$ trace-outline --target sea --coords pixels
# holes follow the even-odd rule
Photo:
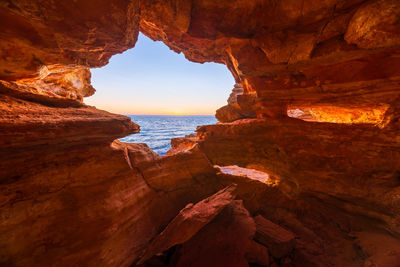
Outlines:
[[[180,137],[194,133],[197,127],[198,126],[218,123],[214,115],[185,115],[181,116],[165,115],[125,115],[131,118],[134,123],[139,124],[141,129],[139,133],[127,136],[119,140],[124,142],[135,143],[146,143],[152,150],[161,155],[165,155],[167,151],[171,148],[170,140],[173,138]]]

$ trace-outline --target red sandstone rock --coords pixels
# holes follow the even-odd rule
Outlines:
[[[217,168],[217,169],[222,173],[226,175],[236,176],[248,179],[256,180],[262,183],[270,184],[271,183],[271,179],[267,173],[259,171],[254,169],[246,168],[239,167],[235,165],[233,166],[224,166],[222,167],[217,165],[213,167]]]
[[[242,111],[240,107],[237,103],[233,103],[235,104],[230,104],[222,107],[217,110],[215,116],[220,122],[230,122],[241,119],[246,118],[246,116],[245,112]]]
[[[392,171],[400,168],[397,156],[388,158],[386,154],[395,155],[399,145],[394,137],[397,130],[388,126],[382,130],[375,126],[363,125],[352,125],[321,123],[312,123],[294,119],[286,119],[283,128],[281,120],[254,120],[240,121],[230,124],[223,124],[203,127],[198,130],[201,147],[213,164],[246,166],[249,164],[261,166],[266,172],[278,179],[280,190],[292,198],[296,198],[305,191],[331,203],[341,199],[336,205],[340,205],[342,209],[369,217],[378,219],[393,231],[400,232],[396,222],[398,218],[397,212],[400,203],[396,197],[398,193],[398,176]],[[242,139],[247,135],[252,135],[252,139]],[[382,147],[378,144],[384,142],[386,146]],[[379,169],[380,175],[374,174]],[[355,175],[349,177],[348,173]],[[343,202],[348,204],[338,204]]]
[[[90,1],[62,2],[54,3],[50,1],[11,1],[3,2],[0,7],[0,48],[0,79],[10,80],[37,76],[40,68],[44,65],[60,64],[67,65],[79,65],[89,67],[98,67],[107,64],[111,56],[133,47],[137,39],[139,18],[138,13],[139,6],[137,1]]]
[[[254,222],[240,200],[236,200],[230,204],[211,222],[203,228],[187,242],[182,245],[180,249],[176,252],[176,266],[236,266],[248,266],[245,254],[251,247],[251,239],[255,232],[255,226]]]
[[[231,94],[228,99],[228,105],[222,107],[217,110],[215,116],[220,122],[232,122],[236,120],[247,118],[256,118],[256,107],[255,109],[256,98],[253,94],[249,94],[243,95],[243,88],[239,87],[235,87],[237,86],[236,84]]]
[[[2,87],[5,94],[0,94],[0,126],[1,130],[0,173],[0,263],[5,266],[47,266],[55,264],[75,265],[128,266],[135,262],[149,241],[188,203],[201,200],[221,187],[216,182],[215,170],[199,150],[193,150],[185,154],[162,158],[143,144],[125,144],[112,140],[138,131],[139,127],[124,116],[112,114],[89,107],[70,99],[54,96],[36,95],[30,91],[20,91],[18,87]]]
[[[193,205],[193,203],[188,204],[185,208],[181,210],[177,217],[175,217],[161,233],[151,242],[138,263],[139,264],[143,263],[151,257],[168,249],[175,245],[184,243],[190,239],[193,236],[202,228],[212,220],[228,205],[234,200],[235,196],[234,192],[236,188],[234,184],[219,191],[215,194]]]
[[[363,48],[374,48],[395,46],[400,44],[400,28],[398,24],[398,16],[400,12],[400,3],[395,0],[381,0],[377,1],[374,1],[359,8],[350,21],[345,37],[346,41],[350,43],[354,43]]]
[[[238,102],[237,98],[238,96],[243,94],[243,87],[239,84],[236,83],[233,88],[231,94],[229,96],[228,101],[227,99],[228,104],[233,104]]]
[[[62,144],[3,149],[0,155],[1,164],[0,171],[1,182],[0,193],[0,213],[2,218],[0,226],[0,261],[2,266],[47,266],[57,263],[63,263],[69,266],[84,265],[117,266],[129,266],[136,260],[149,243],[188,202],[198,201],[215,192],[220,187],[216,184],[213,168],[205,169],[193,153],[171,158],[161,158],[143,144],[124,144],[116,141],[111,144],[75,144],[68,142]],[[146,177],[149,173],[145,166],[152,166],[154,174],[153,179],[168,180],[170,187],[156,189],[161,185]],[[168,162],[186,165],[187,170],[179,172]],[[14,166],[24,166],[22,170]],[[195,166],[201,166],[197,171]]]
[[[295,238],[294,234],[290,232],[276,224],[275,224],[270,221],[259,215],[255,217],[256,229],[255,240],[268,247],[270,252],[272,256],[277,258],[281,258],[290,254],[294,248],[295,242],[294,238]]]
[[[245,255],[246,260],[250,263],[256,264],[262,266],[268,266],[270,262],[269,258],[268,249],[265,247],[254,241],[251,241],[247,251]]]
[[[40,94],[44,91],[47,93],[51,93],[55,95],[67,98],[76,99],[82,101],[83,97],[87,97],[94,94],[95,90],[91,85],[91,74],[89,69],[75,66],[52,65],[50,66],[44,66],[40,71],[39,76],[35,78],[19,80],[15,83],[27,85],[36,89]]]
[[[184,138],[172,138],[171,141],[171,150],[167,151],[166,155],[172,155],[181,152],[187,151],[191,149],[197,144],[196,141],[196,137],[186,137]]]
[[[394,267],[399,266],[400,260],[400,241],[396,238],[392,236],[385,234],[381,232],[357,232],[352,235],[357,238],[358,244],[362,250],[368,257],[365,262],[364,266],[381,266]],[[384,246],[381,245],[384,244]]]
[[[18,90],[22,87],[14,87],[5,82],[0,84],[0,90],[7,94],[0,94],[0,128],[2,129],[0,133],[0,144],[4,149],[9,147],[34,145],[63,143],[68,142],[83,143],[110,142],[117,138],[130,134],[139,132],[139,126],[135,124],[127,117],[114,114],[83,105],[75,101],[57,96],[51,97],[44,95],[35,95],[35,93],[30,91]]]
[[[310,123],[292,119],[284,122],[286,128],[282,128],[282,121],[250,120],[238,121],[234,123],[202,127],[198,131],[201,148],[213,163],[228,165],[237,163],[241,166],[248,166],[268,172],[276,181],[273,187],[265,185],[263,190],[256,182],[241,182],[247,185],[241,185],[240,178],[223,177],[227,184],[234,182],[238,184],[238,197],[244,199],[251,212],[260,212],[289,229],[303,240],[301,247],[296,244],[295,260],[301,264],[323,266],[330,263],[337,267],[344,264],[363,265],[364,259],[359,258],[355,243],[348,235],[349,229],[382,228],[398,233],[397,220],[398,202],[394,201],[399,190],[397,178],[393,173],[393,169],[398,169],[398,160],[390,161],[384,154],[392,154],[394,147],[398,146],[391,137],[396,130],[389,128],[381,130],[379,140],[393,141],[383,149],[372,147],[371,136],[378,137],[372,134],[378,127],[362,125],[347,125],[320,123]],[[377,176],[371,173],[378,165],[383,176]],[[364,179],[350,179],[347,173],[358,173],[357,177]],[[357,139],[358,149],[353,146]],[[387,211],[395,212],[388,216]],[[246,140],[245,136],[253,136]],[[352,160],[347,162],[340,159]],[[378,219],[379,223],[372,223]]]
[[[75,265],[128,266],[134,261],[153,237],[188,203],[200,200],[216,191],[221,185],[237,180],[239,195],[252,214],[260,213],[285,226],[298,237],[291,262],[298,266],[362,266],[366,264],[390,264],[397,257],[385,254],[398,240],[400,215],[399,186],[399,87],[400,75],[399,2],[395,0],[231,1],[179,1],[175,0],[133,1],[40,1],[10,0],[0,3],[0,80],[0,161],[1,200],[0,211],[0,261],[2,265],[21,266]],[[87,68],[104,66],[111,56],[134,46],[139,29],[153,40],[161,40],[172,49],[197,62],[216,62],[225,64],[243,88],[243,94],[237,97],[240,114],[228,107],[219,117],[235,123],[199,128],[197,145],[185,152],[161,158],[143,145],[126,145],[111,140],[138,131],[138,127],[125,117],[87,107],[78,100],[92,93]],[[216,174],[211,164],[243,166],[265,171],[276,179],[273,185]],[[287,118],[289,106],[315,111],[326,123],[308,122]],[[361,123],[373,121],[375,107],[387,107],[379,127]],[[354,115],[362,119],[360,125],[345,125],[336,123]],[[354,229],[363,233],[380,233],[383,237],[365,235],[357,241],[348,234]],[[368,259],[359,252],[359,244],[371,255]],[[207,243],[214,231],[198,239]],[[377,240],[385,240],[376,248],[369,246]],[[196,258],[196,248],[185,259]],[[257,115],[261,120],[237,120],[243,118],[253,118]],[[217,236],[231,233],[223,228]],[[240,256],[236,263],[248,264]],[[46,68],[52,71],[40,76]]]

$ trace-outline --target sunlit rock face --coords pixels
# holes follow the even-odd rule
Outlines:
[[[136,1],[115,0],[111,1],[85,1],[59,2],[47,1],[11,0],[0,3],[0,41],[1,45],[0,54],[0,79],[11,80],[37,76],[40,68],[46,65],[61,64],[67,65],[74,64],[89,67],[104,66],[112,55],[133,47],[137,39],[139,15],[139,7]]]
[[[243,94],[243,87],[239,84],[235,84],[233,89],[232,90],[231,94],[229,96],[228,101],[227,99],[228,104],[233,104],[238,102],[238,96]]]
[[[400,2],[395,0],[364,0],[248,1],[243,0],[197,1],[160,0],[148,1],[37,1],[10,0],[0,3],[0,165],[0,266],[128,266],[138,261],[154,238],[159,235],[187,204],[201,201],[226,186],[237,183],[237,198],[231,206],[178,248],[169,248],[166,254],[186,250],[175,263],[185,265],[198,256],[201,244],[215,245],[215,251],[226,245],[239,253],[238,266],[246,266],[250,263],[292,266],[397,266],[400,261],[399,241],[400,229],[399,95],[400,79]],[[198,128],[197,137],[175,140],[168,156],[160,157],[142,144],[125,144],[113,140],[139,131],[139,127],[127,118],[85,106],[81,99],[94,93],[88,68],[104,66],[111,56],[134,47],[139,30],[154,40],[161,40],[174,51],[181,52],[192,62],[219,62],[226,65],[243,91],[217,111],[217,118],[223,123]],[[293,234],[295,239],[283,256],[271,251],[267,244],[254,243],[251,223],[257,215]],[[221,172],[213,165],[242,167],[268,174],[267,182]],[[238,241],[233,238],[231,232],[244,233]],[[213,263],[227,258],[213,254]],[[215,232],[222,243],[213,243]]]
[[[255,108],[255,104],[257,100],[256,94],[254,93],[243,94],[243,89],[240,84],[235,84],[235,85],[227,101],[228,103],[227,105],[222,107],[217,110],[215,115],[219,122],[231,122],[239,119],[248,118],[255,118],[256,116]]]
[[[399,29],[397,19],[399,8],[399,1],[374,1],[367,3],[363,1],[281,1],[277,3],[270,1],[237,1],[207,1],[185,2],[161,4],[165,1],[142,2],[142,6],[141,29],[145,34],[156,40],[162,40],[172,49],[183,52],[188,59],[199,62],[210,61],[220,62],[226,64],[236,79],[244,88],[244,94],[256,92],[258,101],[257,106],[258,117],[275,117],[286,116],[287,105],[302,105],[319,104],[357,107],[362,106],[390,104],[398,97],[398,81],[400,66],[398,44]],[[158,9],[163,9],[163,15],[158,15]],[[237,114],[237,108],[230,111]]]
[[[288,107],[288,116],[294,118],[298,118],[307,121],[325,122],[336,123],[354,124],[356,123],[371,124],[383,127],[384,119],[385,114],[388,109],[389,105],[383,105],[375,107],[373,106],[363,107],[349,108],[345,108],[338,106],[329,106],[321,105],[323,106],[314,105],[316,106],[302,107]]]
[[[22,79],[16,81],[17,84],[20,84],[35,88],[40,95],[44,91],[45,93],[63,97],[82,101],[83,97],[87,97],[94,94],[95,90],[91,85],[91,74],[88,68],[72,65],[73,66],[56,65],[44,66],[40,69],[39,76],[34,78]]]

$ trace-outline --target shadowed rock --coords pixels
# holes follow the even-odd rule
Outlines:
[[[187,205],[150,244],[143,255],[138,264],[142,263],[153,256],[170,248],[175,245],[183,243],[187,241],[216,216],[229,204],[233,201],[236,196],[234,192],[236,188],[236,185],[231,185],[221,190],[215,194],[193,205],[192,203]]]
[[[248,266],[248,261],[245,254],[251,249],[252,238],[255,232],[255,224],[248,211],[245,209],[241,200],[235,200],[224,209],[213,221],[208,224],[187,242],[183,244],[179,250],[175,254],[175,260],[171,263],[178,267],[190,266],[194,267],[215,266],[231,266],[233,267]]]
[[[262,244],[269,248],[271,255],[277,258],[280,258],[289,254],[294,248],[295,242],[294,238],[295,238],[294,234],[279,226],[266,219],[260,215],[255,217],[256,226],[256,230],[255,239]]]

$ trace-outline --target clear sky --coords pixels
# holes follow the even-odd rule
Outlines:
[[[138,114],[199,115],[214,114],[216,109],[227,104],[227,99],[234,84],[234,79],[225,65],[213,63],[200,64],[191,62],[184,58],[183,54],[178,54],[174,52],[161,42],[155,42],[140,33],[139,39],[134,48],[112,57],[109,64],[101,68],[92,69],[92,84],[97,91],[93,96],[84,99],[85,103],[111,112],[123,114]]]

